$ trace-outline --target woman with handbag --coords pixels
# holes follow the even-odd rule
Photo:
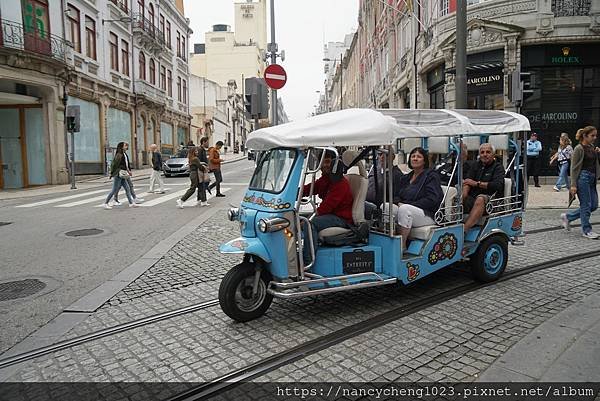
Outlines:
[[[129,207],[135,207],[139,206],[135,202],[130,189],[127,179],[129,177],[129,173],[127,169],[127,165],[124,154],[124,148],[125,142],[118,143],[116,152],[113,160],[111,164],[111,168],[110,175],[113,179],[113,186],[104,203],[103,208],[108,210],[113,208],[109,204],[110,200],[117,194],[121,187],[123,187],[129,202]]]
[[[550,165],[558,161],[559,177],[553,189],[558,193],[563,187],[570,188],[570,180],[569,176],[570,162],[573,151],[569,137],[567,133],[562,133],[560,137],[560,144],[558,150],[552,157],[550,161]]]
[[[188,157],[190,169],[190,180],[191,182],[190,187],[182,197],[183,198],[177,200],[177,207],[183,210],[183,203],[193,195],[197,189],[200,193],[200,206],[208,206],[206,199],[206,195],[204,191],[203,192],[206,167],[202,165],[198,157],[198,149],[194,147],[188,150]],[[202,199],[202,193],[204,193],[204,197]]]

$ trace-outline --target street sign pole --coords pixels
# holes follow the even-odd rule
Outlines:
[[[275,33],[275,21],[274,0],[271,0],[270,4],[271,12],[271,47],[270,51],[271,55],[271,64],[277,64],[277,47]],[[274,126],[278,124],[277,119],[277,90],[273,89],[271,91],[271,105],[272,125]]]
[[[70,132],[71,140],[71,151],[70,155],[71,159],[70,163],[71,177],[71,189],[77,189],[75,183],[75,143],[74,138],[75,138],[73,128],[68,131]]]
[[[467,34],[467,0],[457,0],[456,19],[456,67],[455,90],[455,109],[467,109],[467,75],[466,71],[467,55],[467,42],[466,38]]]

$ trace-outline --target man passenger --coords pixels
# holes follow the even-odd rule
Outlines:
[[[464,213],[470,213],[464,224],[464,231],[466,234],[484,214],[486,205],[494,194],[503,194],[504,182],[504,169],[501,163],[495,159],[495,149],[490,143],[483,143],[479,149],[479,160],[472,164],[463,181],[463,192],[462,196]]]
[[[349,228],[353,222],[352,215],[353,197],[350,185],[347,179],[342,174],[343,164],[341,160],[338,161],[337,171],[332,171],[334,163],[334,153],[327,150],[321,167],[322,176],[315,181],[313,193],[319,196],[322,200],[312,221],[312,233],[314,248],[316,253],[316,244],[318,240],[318,232],[326,228],[335,227]],[[310,261],[310,251],[308,247],[308,239],[306,233],[306,229],[304,229],[305,246],[304,247],[304,258],[305,262]],[[306,184],[303,189],[303,195],[307,197],[310,193],[310,184]]]

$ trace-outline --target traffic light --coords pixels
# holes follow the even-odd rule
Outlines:
[[[263,79],[257,78],[246,78],[245,83],[244,104],[246,112],[252,117],[261,119],[268,118],[269,103],[268,102],[268,91]]]
[[[515,103],[520,103],[526,98],[534,92],[532,84],[532,72],[521,72],[520,69],[515,69],[509,76],[509,85],[508,87],[509,91],[508,96],[511,101]]]

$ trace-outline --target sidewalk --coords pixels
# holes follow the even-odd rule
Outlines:
[[[71,191],[71,184],[62,184],[60,185],[49,185],[38,187],[10,190],[0,190],[0,201],[7,200],[47,195],[57,194]],[[110,177],[102,175],[85,175],[83,176],[76,176],[76,185],[77,189],[88,189],[101,186],[111,181]],[[136,181],[148,179],[152,172],[152,168],[147,167],[142,169],[134,169],[132,180]],[[246,155],[229,152],[227,154],[223,154],[224,164],[246,159]]]
[[[547,209],[551,208],[554,209],[566,209],[568,205],[568,199],[569,197],[567,189],[563,189],[559,192],[553,191],[554,183],[550,184],[542,184],[540,188],[538,188],[533,185],[529,185],[527,208],[540,209],[542,208]],[[577,198],[570,207],[576,209],[579,205]]]
[[[522,339],[491,365],[477,380],[483,382],[528,382],[532,381],[551,382],[597,382],[600,378],[600,294],[596,293],[585,298],[543,323]]]

